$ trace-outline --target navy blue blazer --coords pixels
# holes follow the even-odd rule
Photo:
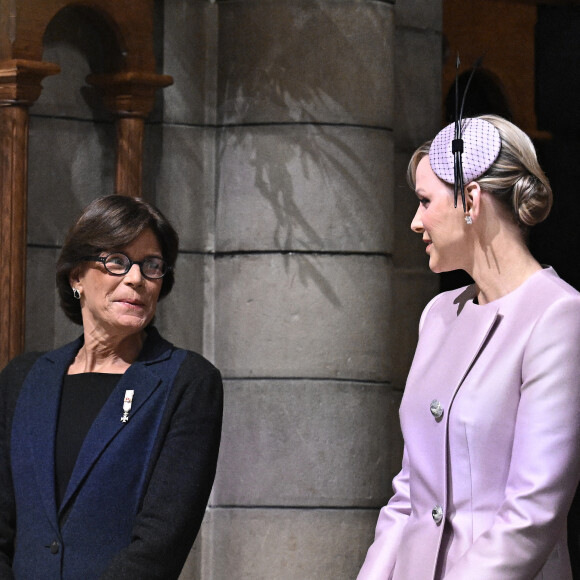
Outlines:
[[[199,354],[176,348],[160,337],[155,328],[148,328],[148,337],[139,358],[124,374],[92,425],[81,448],[62,503],[58,510],[55,494],[55,445],[57,421],[63,377],[82,344],[82,338],[50,353],[24,355],[11,362],[0,376],[0,578],[20,580],[164,580],[177,579],[200,527],[214,479],[221,431],[223,393],[220,372]],[[125,390],[135,390],[128,422],[121,422]]]

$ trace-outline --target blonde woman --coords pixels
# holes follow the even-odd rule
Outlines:
[[[526,231],[548,215],[553,195],[527,135],[503,118],[489,115],[461,121],[459,138],[456,124],[444,128],[433,141],[415,151],[409,166],[409,178],[420,203],[410,226],[423,239],[432,272],[464,269],[476,283],[435,297],[425,308],[420,323],[419,340],[399,412],[405,445],[402,469],[393,481],[394,495],[380,513],[373,542],[359,575],[359,580],[532,580],[568,580],[572,578],[566,540],[566,518],[580,475],[580,294],[557,276],[555,270],[539,265],[526,246]]]

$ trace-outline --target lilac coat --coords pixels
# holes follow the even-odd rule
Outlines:
[[[513,292],[486,305],[473,304],[473,286],[441,294],[431,301],[421,317],[419,340],[399,413],[405,444],[402,470],[393,481],[394,495],[380,513],[374,539],[357,580],[467,580],[567,580],[572,578],[566,540],[566,518],[580,475],[580,294],[560,279],[551,268],[537,272]]]

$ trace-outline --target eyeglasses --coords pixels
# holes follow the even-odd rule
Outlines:
[[[126,275],[134,264],[138,264],[143,277],[150,279],[158,279],[163,277],[172,268],[166,264],[163,259],[156,257],[148,257],[141,261],[134,261],[124,254],[119,252],[114,252],[104,256],[90,256],[82,258],[81,261],[93,261],[102,263],[107,271],[114,276],[121,276]]]

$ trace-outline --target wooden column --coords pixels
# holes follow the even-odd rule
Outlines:
[[[144,130],[144,117],[130,117],[122,116],[117,119],[117,140],[115,186],[115,190],[118,194],[136,197],[140,197],[142,193],[142,176],[143,154]]]
[[[44,77],[59,72],[59,66],[48,63],[20,60],[0,61],[0,269],[0,368],[24,349],[26,254],[27,208],[27,171],[29,106],[36,101],[41,91],[41,82]]]
[[[117,145],[115,190],[118,194],[136,197],[142,196],[142,178],[144,127],[145,119],[153,108],[156,90],[169,85],[173,82],[171,76],[140,72],[126,72],[113,74],[91,75],[87,78],[88,82],[101,90],[105,106],[110,111],[117,117]]]

